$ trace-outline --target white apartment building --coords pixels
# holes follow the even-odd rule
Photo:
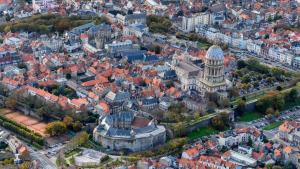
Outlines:
[[[253,53],[258,54],[261,52],[261,43],[257,42],[259,41],[254,41],[250,39],[249,39],[246,41],[247,45],[247,49],[248,51]]]
[[[182,21],[182,30],[186,32],[189,32],[194,31],[196,26],[199,25],[204,24],[202,25],[207,25],[211,24],[211,15],[208,13],[196,13],[198,14],[194,14],[190,16],[183,16]]]
[[[270,59],[277,61],[284,64],[291,65],[292,65],[292,62],[294,58],[294,55],[286,49],[282,48],[272,47],[270,47],[268,53],[269,51],[269,55]]]

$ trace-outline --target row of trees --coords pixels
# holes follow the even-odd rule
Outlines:
[[[21,125],[17,123],[2,116],[0,116],[0,125],[10,130],[27,139],[32,143],[36,143],[40,145],[42,145],[44,144],[44,140],[42,136],[36,133],[35,133],[24,126]]]
[[[70,129],[76,132],[80,131],[81,130],[83,126],[81,122],[79,121],[74,121],[74,120],[70,115],[69,117],[68,115],[64,117],[63,121],[55,121],[47,124],[46,130],[47,131],[45,132],[51,136],[58,136],[63,134],[68,130],[66,129]]]
[[[151,16],[147,16],[146,23],[149,28],[149,31],[155,33],[160,33],[165,34],[170,32],[171,31],[172,23],[168,17],[164,16],[163,16],[149,15]]]
[[[299,93],[297,89],[294,88],[289,91],[284,93],[282,93],[277,91],[273,91],[269,92],[258,100],[255,107],[256,111],[265,115],[271,116],[275,115],[275,116],[279,114],[279,111],[283,110],[286,105],[291,104],[298,102],[299,98]],[[236,107],[235,111],[240,117],[246,110],[246,104],[245,100],[239,100]]]
[[[57,160],[56,162],[58,166],[65,166],[66,164],[65,157],[65,153],[69,152],[87,143],[89,138],[89,136],[87,132],[84,131],[82,132],[77,133],[63,149],[61,149],[58,155]]]
[[[73,91],[75,90],[69,88],[62,85],[53,84],[55,85],[45,86],[37,86],[35,87],[40,88],[49,92],[50,93],[51,93],[57,96],[62,95],[68,97],[70,99],[78,98],[77,93],[76,95],[76,91]]]
[[[166,155],[180,149],[186,144],[187,140],[186,138],[176,138],[171,140],[165,144],[161,146],[155,148],[151,150],[143,151],[145,152],[135,153],[131,155],[134,157],[139,157],[137,158],[146,157],[154,157],[160,155]]]
[[[221,112],[221,113],[211,119],[211,123],[214,128],[220,131],[224,130],[224,129],[229,127],[230,126],[230,122],[228,113],[224,112]]]
[[[225,112],[221,112],[216,116],[211,119],[211,126],[217,130],[221,131],[229,127],[230,127],[230,123],[229,114]],[[187,130],[185,123],[181,121],[181,122],[176,123],[172,128],[174,133],[176,137],[180,137],[188,135]],[[199,119],[199,117],[196,117],[198,115],[196,114],[195,116],[195,120]]]
[[[281,93],[276,91],[269,92],[263,97],[258,100],[256,104],[256,108],[258,112],[263,113],[267,115],[275,115],[279,112],[277,111],[283,110],[286,104],[292,103],[297,101],[298,97],[298,93],[297,89],[292,88],[289,92],[285,93]]]
[[[217,41],[211,41],[209,40],[205,37],[198,35],[200,34],[194,33],[189,33],[187,34],[179,32],[176,32],[176,38],[181,39],[187,40],[195,42],[199,42],[207,44],[207,48],[206,49],[214,43],[214,44],[218,45],[224,50],[228,49],[228,45],[223,43],[222,42],[221,40]]]
[[[37,96],[34,96],[26,94],[21,90],[17,91],[15,91],[12,95],[7,98],[5,102],[5,106],[11,109],[15,109],[17,106],[21,106],[29,110],[33,111],[42,118],[45,119],[49,119],[53,118],[58,119],[65,117],[64,116],[67,112],[76,114],[75,113],[71,108],[67,110],[63,110],[61,107],[54,103],[48,102]]]
[[[208,100],[207,109],[208,112],[215,112],[213,111],[217,108],[221,108],[222,109],[230,106],[230,103],[228,98],[223,97],[216,93],[208,93],[208,92],[205,94],[205,98]]]
[[[44,15],[37,15],[30,17],[30,18],[18,21],[10,22],[0,25],[0,31],[3,32],[10,32],[8,31],[17,32],[21,31],[34,32],[43,33],[58,32],[62,33],[67,30],[69,30],[73,28],[90,22],[94,22],[97,24],[104,22],[108,22],[106,18],[102,17],[82,16],[68,16],[66,17],[53,14],[46,14]]]

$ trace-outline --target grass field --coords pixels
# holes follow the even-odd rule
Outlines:
[[[204,42],[200,42],[199,40],[198,44],[198,48],[206,50],[211,46],[211,44]]]
[[[268,125],[263,128],[263,130],[271,130],[280,126],[283,122],[281,121],[277,121],[279,122],[275,122]]]
[[[238,121],[245,122],[249,122],[263,117],[262,116],[260,113],[254,112],[245,112],[238,120]]]
[[[200,128],[188,134],[189,141],[190,140],[191,140],[205,136],[207,136],[213,134],[218,133],[218,131],[212,127],[204,127]]]
[[[67,158],[75,155],[80,153],[82,150],[83,149],[77,148],[67,153],[65,153],[65,157]]]

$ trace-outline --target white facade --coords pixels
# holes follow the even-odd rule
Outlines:
[[[268,54],[270,58],[271,59],[275,61],[277,61],[283,64],[292,65],[292,62],[294,58],[294,55],[287,50],[287,49],[271,47],[270,49],[269,47],[269,51]]]
[[[195,14],[191,16],[183,16],[182,21],[182,30],[186,32],[189,32],[194,31],[196,26],[199,25],[204,24],[202,25],[207,25],[211,24],[211,19],[210,19],[211,17],[209,13],[197,13],[199,14]]]
[[[254,159],[250,157],[234,151],[232,150],[227,151],[229,152],[223,153],[225,154],[221,157],[223,160],[230,161],[238,165],[242,164],[242,165],[246,166],[255,167],[257,163],[257,160]]]

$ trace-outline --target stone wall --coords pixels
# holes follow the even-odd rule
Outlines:
[[[211,119],[206,119],[208,120],[203,120],[199,122],[189,126],[186,128],[186,132],[188,132],[188,133],[196,130],[202,127],[205,127],[210,125],[211,123]]]
[[[99,134],[94,133],[94,137],[95,141],[100,142],[103,147],[114,151],[127,150],[134,152],[146,150],[154,147],[161,144],[164,144],[166,140],[166,132],[163,132],[156,135],[151,135],[150,137],[146,137],[134,138],[136,137],[128,138],[122,138],[110,137],[102,136]]]

